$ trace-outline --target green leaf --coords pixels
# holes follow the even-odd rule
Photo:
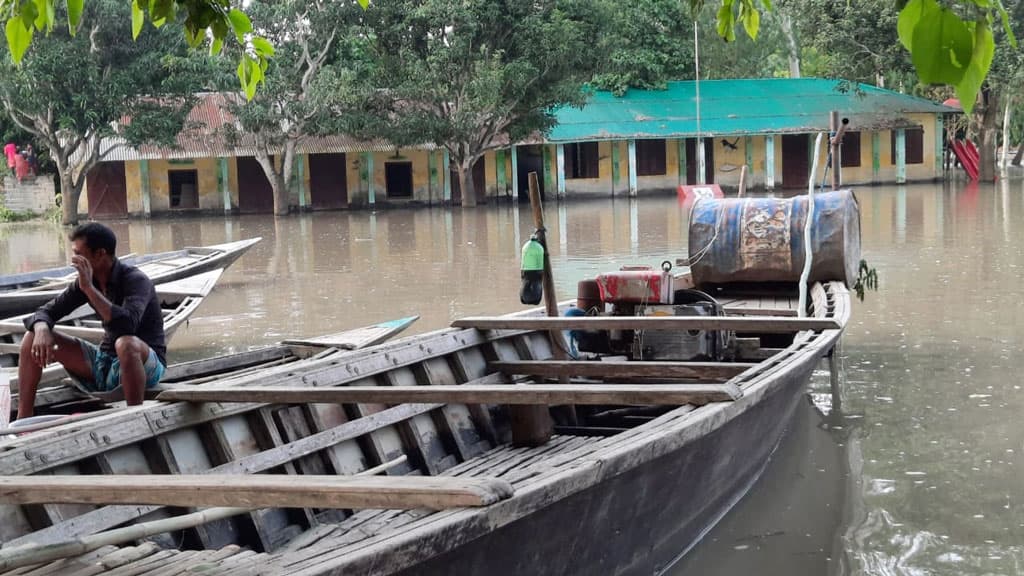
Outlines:
[[[210,55],[214,56],[218,55],[222,51],[223,45],[223,38],[214,38],[211,43],[210,50]]]
[[[36,17],[34,21],[34,25],[37,31],[43,31],[48,26],[47,19],[48,14],[47,5],[47,0],[34,0],[36,12]]]
[[[963,77],[972,56],[974,42],[970,31],[965,23],[951,11],[939,7],[924,14],[914,30],[912,44],[912,61],[921,81],[926,84],[958,84]]]
[[[719,9],[717,15],[717,31],[720,37],[724,38],[728,42],[735,41],[735,32],[734,30],[735,24],[731,2],[727,0]]]
[[[247,15],[243,12],[237,9],[232,9],[228,14],[228,18],[239,42],[244,42],[244,36],[252,31],[252,25]]]
[[[31,42],[33,34],[33,28],[25,25],[21,18],[10,18],[6,24],[6,36],[12,59],[16,64],[20,64]]]
[[[751,39],[756,40],[758,34],[760,22],[760,16],[758,11],[753,6],[749,6],[743,13],[742,21],[745,29],[748,35]]]
[[[897,32],[901,43],[908,51],[913,52],[912,45],[912,40],[914,31],[922,16],[926,13],[938,8],[938,6],[935,0],[910,0],[899,13],[897,24]]]
[[[169,20],[173,21],[175,17],[176,11],[174,0],[150,0],[149,14],[150,20],[156,28],[160,28]]]
[[[275,52],[272,44],[264,38],[260,37],[253,37],[252,42],[253,46],[257,53],[263,56],[273,56]]]
[[[1009,15],[1002,2],[1002,0],[996,0],[997,9],[1001,17],[1004,30],[1012,47],[1017,48],[1018,46],[1017,41],[1009,21]]]
[[[70,33],[73,35],[77,32],[83,11],[84,0],[67,0],[68,20]]]
[[[240,60],[236,72],[241,84],[242,88],[245,89],[248,84],[248,63],[247,65],[248,59],[244,56]]]
[[[369,4],[369,0],[357,0],[358,4],[365,10],[368,8]]]
[[[144,13],[141,5],[140,4],[140,0],[133,0],[132,3],[131,13],[132,27],[132,33],[133,39],[137,39],[142,29],[144,22]]]
[[[974,43],[972,56],[963,77],[955,86],[958,97],[965,112],[969,115],[977,98],[977,93],[981,88],[991,66],[995,50],[995,41],[990,27],[986,21],[977,21],[975,25]]]
[[[30,28],[33,27],[39,13],[36,5],[33,0],[24,0],[21,5],[19,10],[20,12],[20,16],[25,26]]]

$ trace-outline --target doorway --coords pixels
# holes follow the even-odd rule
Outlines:
[[[168,172],[169,190],[169,208],[173,210],[179,210],[196,209],[199,207],[198,196],[198,175],[196,170],[172,170]]]
[[[239,212],[246,213],[268,213],[273,212],[274,206],[273,190],[262,167],[254,157],[237,157],[238,184],[239,188],[238,197]]]
[[[127,192],[125,170],[125,165],[123,161],[103,162],[95,166],[87,175],[88,213],[90,218],[105,217],[123,218],[128,216],[127,205]]]
[[[310,177],[310,196],[312,208],[316,210],[340,209],[348,206],[347,189],[347,172],[346,155],[341,153],[308,154]]]
[[[413,199],[413,173],[412,162],[405,161],[401,162],[385,162],[385,182],[386,192],[388,199]]]
[[[810,152],[809,143],[809,135],[805,134],[782,135],[782,188],[806,188],[808,184]]]
[[[688,185],[697,184],[698,155],[697,154],[697,138],[688,138],[685,143],[686,149],[686,171],[687,169],[686,181]],[[709,184],[714,183],[714,138],[704,138],[705,164],[705,178],[704,183]]]
[[[520,202],[529,203],[529,191],[528,176],[530,172],[536,172],[538,179],[538,186],[540,195],[543,200],[544,196],[544,164],[543,159],[544,147],[540,145],[517,146],[517,174],[518,184],[517,197]]]

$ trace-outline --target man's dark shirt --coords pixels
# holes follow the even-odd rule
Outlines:
[[[116,357],[114,343],[120,336],[133,335],[145,342],[157,355],[166,367],[166,346],[162,311],[153,283],[145,274],[133,266],[124,264],[115,259],[107,285],[105,296],[111,303],[111,321],[102,323],[105,332],[100,350]],[[52,329],[55,323],[89,301],[76,280],[63,292],[26,319],[24,323],[30,332],[36,322],[44,322]],[[99,291],[99,286],[94,276],[94,285]]]

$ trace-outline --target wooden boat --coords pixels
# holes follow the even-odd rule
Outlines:
[[[124,262],[140,268],[156,284],[174,281],[217,269],[226,269],[262,238],[258,237],[235,242],[201,247],[189,247],[179,250],[143,255],[130,255],[120,258]],[[8,317],[31,312],[52,299],[77,278],[76,270],[69,266],[0,277],[0,317]]]
[[[235,377],[276,366],[282,366],[316,355],[323,357],[344,350],[355,350],[381,343],[397,335],[413,324],[420,317],[411,316],[308,339],[290,339],[275,345],[223,356],[170,364],[167,369],[156,391],[147,391],[147,395],[155,397],[154,393],[170,387],[193,385]],[[44,370],[35,401],[35,413],[40,414],[70,414],[88,410],[108,409],[108,398],[101,394],[86,395],[77,387],[70,385],[66,372],[58,363]],[[18,383],[16,374],[11,373],[9,379],[11,390],[11,417],[16,416],[18,405]]]
[[[163,310],[165,335],[168,342],[176,331],[196,310],[213,289],[223,272],[222,267],[189,277],[159,284],[155,288]],[[79,338],[98,344],[103,340],[104,332],[100,319],[90,305],[83,305],[56,324],[55,328],[62,334]],[[5,366],[16,366],[20,343],[25,331],[24,320],[28,314],[0,320],[0,353],[0,361]]]
[[[813,283],[807,317],[794,317],[795,299],[791,294],[762,295],[715,293],[742,315],[708,316],[652,316],[544,317],[536,313],[459,320],[447,329],[352,351],[316,356],[163,392],[160,400],[0,443],[0,571],[42,564],[35,573],[63,573],[374,574],[661,574],[737,501],[756,479],[776,445],[817,364],[834,349],[849,316],[849,294],[841,282]],[[561,359],[562,330],[616,331],[621,337],[734,330],[734,358],[714,361],[642,361],[607,355],[586,361]]]

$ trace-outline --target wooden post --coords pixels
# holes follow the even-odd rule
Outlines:
[[[743,197],[745,193],[746,188],[747,168],[745,163],[741,168],[738,189],[738,197]]]
[[[544,406],[526,406],[518,405],[509,407],[512,431],[513,444],[517,446],[537,446],[545,444],[550,438],[553,432],[553,425],[548,408]],[[544,261],[543,292],[547,316],[558,316],[558,308],[546,239],[538,180],[536,172],[529,172],[528,179],[529,195],[538,240],[544,247]],[[549,332],[555,357],[560,360],[566,359],[559,340],[562,336],[555,331]]]
[[[765,188],[772,191],[775,187],[775,139],[774,135],[767,135],[765,138],[766,169],[765,176]]]
[[[830,131],[833,135],[830,142],[831,148],[831,186],[833,190],[837,190],[841,185],[841,160],[840,153],[842,140],[849,121],[848,119],[844,118],[840,122],[839,111],[830,111]]]
[[[151,216],[151,191],[149,169],[149,165],[148,160],[142,159],[140,162],[140,178],[143,213],[147,217]]]

